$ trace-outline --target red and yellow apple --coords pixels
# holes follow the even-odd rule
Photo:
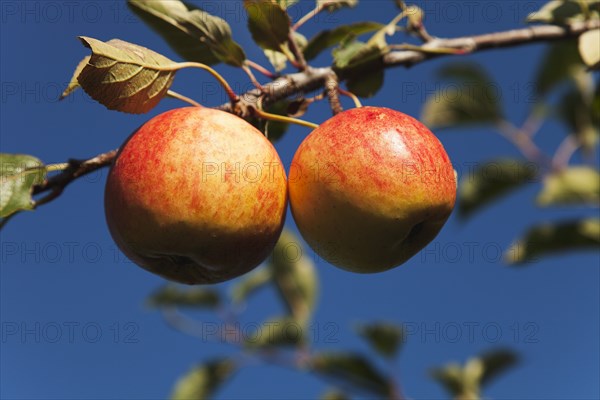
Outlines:
[[[205,284],[225,281],[246,273],[264,260],[272,250],[280,234],[284,222],[287,199],[285,170],[276,151],[263,134],[241,118],[225,112],[202,107],[188,107],[169,111],[155,117],[138,129],[121,148],[109,173],[105,193],[105,212],[109,229],[115,241],[126,256],[143,268],[171,280],[189,284]]]
[[[353,272],[370,273],[388,270],[407,261],[435,238],[453,210],[456,193],[456,180],[450,160],[440,141],[422,123],[407,115],[387,108],[363,107],[343,112],[326,121],[311,133],[300,145],[293,159],[288,178],[289,200],[293,216],[303,237],[316,253],[332,264]]]

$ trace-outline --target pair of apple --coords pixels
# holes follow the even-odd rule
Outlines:
[[[365,107],[348,110],[329,119],[312,132],[300,145],[293,159],[288,179],[277,152],[263,134],[241,118],[225,112],[201,107],[187,107],[166,112],[153,118],[136,131],[121,148],[108,177],[105,195],[106,218],[113,238],[124,253],[141,267],[169,279],[188,284],[218,283],[242,275],[260,264],[271,252],[283,228],[288,198],[294,218],[302,235],[315,252],[332,264],[351,271],[364,273],[384,271],[399,265],[414,255],[436,236],[452,211],[456,190],[454,173],[449,158],[438,139],[420,122],[402,113],[385,108]]]

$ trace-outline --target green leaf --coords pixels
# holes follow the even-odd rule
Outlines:
[[[276,51],[280,51],[282,46],[287,42],[290,31],[290,20],[288,14],[279,5],[268,0],[244,0],[244,5],[248,14],[248,29],[250,30],[253,40],[262,48]]]
[[[343,392],[338,389],[329,389],[319,397],[322,400],[349,400],[350,398]]]
[[[347,352],[328,352],[315,355],[310,362],[310,366],[314,372],[323,376],[334,380],[345,386],[349,386],[364,391],[368,392],[380,398],[389,398],[391,394],[391,383],[388,377],[383,374],[374,367],[367,358],[359,354]]]
[[[497,87],[487,75],[483,69],[476,64],[466,63],[456,63],[447,65],[438,72],[440,78],[456,83],[450,87],[436,93],[428,98],[423,108],[421,118],[422,122],[431,128],[444,128],[462,125],[496,123],[502,119],[503,112],[499,101],[500,97],[495,91]]]
[[[402,327],[391,323],[382,322],[378,323],[366,324],[359,326],[357,330],[360,335],[370,344],[373,349],[381,355],[388,358],[394,358],[405,339],[404,332]]]
[[[578,42],[578,46],[581,57],[585,64],[590,67],[598,66],[600,63],[600,29],[595,29],[586,32],[582,34],[579,38]]]
[[[369,64],[375,60],[380,59],[386,51],[375,45],[371,45],[352,39],[350,40],[345,40],[338,48],[334,49],[332,53],[334,60],[335,68],[342,70],[356,69],[360,71],[361,66],[364,70],[364,66]],[[373,73],[372,69],[369,73]]]
[[[532,227],[526,234],[525,237],[515,242],[504,255],[505,261],[510,264],[518,264],[535,261],[541,256],[568,251],[592,249],[598,251],[600,245],[600,219],[592,218],[579,220],[569,221],[564,221],[556,223],[548,223]]]
[[[78,88],[80,87],[78,80],[78,77],[85,66],[89,63],[91,56],[85,56],[80,62],[77,66],[68,85],[65,89],[61,95],[59,99],[61,100],[65,98]]]
[[[272,282],[272,274],[269,268],[264,267],[260,267],[243,276],[239,279],[235,280],[231,290],[231,295],[233,303],[239,303],[243,302],[252,294]]]
[[[272,271],[276,286],[280,294],[294,319],[301,324],[307,322],[311,315],[315,305],[318,291],[318,280],[314,265],[304,250],[298,237],[286,230],[284,230],[273,251],[271,262],[269,264]]]
[[[542,206],[557,205],[586,204],[600,206],[600,173],[595,168],[584,166],[574,166],[548,175],[544,180],[543,189],[536,199],[538,204]]]
[[[358,0],[317,0],[317,5],[320,5],[330,12],[336,11],[342,8],[346,8],[346,7],[350,8],[354,7],[358,4]]]
[[[346,84],[350,92],[360,97],[367,98],[374,96],[383,86],[384,80],[384,71],[382,70],[372,71],[372,72],[365,76],[352,76],[348,77]]]
[[[350,35],[355,36],[379,30],[384,27],[384,25],[376,22],[360,22],[352,24],[340,26],[330,30],[325,30],[320,32],[310,39],[304,51],[305,58],[309,61],[315,58],[324,50],[341,42]]]
[[[451,363],[442,368],[435,368],[430,371],[430,374],[433,379],[442,385],[451,396],[460,396],[464,391],[464,381],[463,370],[459,364]]]
[[[257,331],[256,335],[249,334],[245,335],[245,345],[250,348],[281,347],[297,346],[298,344],[303,343],[304,338],[303,333],[305,326],[292,318],[288,316],[284,317],[279,317],[271,319],[263,323]]]
[[[240,45],[233,40],[230,26],[225,20],[177,0],[128,0],[128,4],[132,10],[153,28],[184,59],[211,65],[220,61],[238,67],[242,66],[245,60],[245,55]]]
[[[536,81],[535,88],[540,95],[544,95],[548,93],[559,84],[569,79],[573,79],[582,73],[585,73],[585,66],[582,61],[578,50],[577,43],[573,40],[567,40],[554,43],[549,46],[540,63],[536,76]]]
[[[47,171],[45,166],[39,159],[28,155],[0,153],[0,217],[5,218],[21,210],[32,210],[35,205],[32,196],[33,186],[43,183],[45,179]]]
[[[288,59],[286,55],[280,51],[265,49],[264,51],[265,55],[277,72],[279,72],[286,68]],[[301,34],[297,32],[293,32],[293,36],[297,46],[300,51],[302,51],[306,47],[307,41],[305,37]],[[286,50],[290,50],[287,42],[282,45]]]
[[[463,217],[468,217],[474,212],[491,203],[498,200],[518,188],[537,180],[538,172],[535,164],[512,159],[501,159],[485,163],[475,169],[466,176],[459,182],[458,197],[459,214]]]
[[[505,349],[496,349],[483,354],[478,357],[481,361],[483,365],[483,374],[481,377],[481,384],[484,385],[488,383],[503,372],[517,364],[518,360],[518,355],[511,350]]]
[[[149,305],[153,307],[164,307],[177,306],[199,308],[214,308],[218,306],[221,301],[219,293],[215,290],[210,289],[203,287],[196,287],[183,289],[174,285],[166,285],[161,288],[152,294],[148,300]]]
[[[224,382],[232,376],[236,369],[236,365],[232,360],[221,358],[212,360],[192,369],[184,376],[178,380],[170,397],[173,400],[206,399],[213,395]]]
[[[575,135],[585,151],[591,152],[600,139],[600,84],[598,84],[594,93],[590,96],[574,86],[563,94],[558,106],[558,113],[555,114],[570,128],[570,133]]]
[[[111,40],[106,43],[89,37],[79,37],[83,44],[92,50],[91,59],[78,76],[79,83],[89,96],[104,105],[109,109],[132,113],[145,113],[154,107],[166,94],[173,81],[177,64],[165,57],[146,48],[116,39]]]
[[[298,3],[299,0],[277,0],[277,2],[281,8],[285,10],[286,9],[297,3]]]
[[[541,22],[561,25],[583,20],[587,17],[597,15],[600,2],[591,0],[584,0],[587,4],[589,15],[586,16],[585,10],[581,7],[581,0],[552,0],[543,5],[538,11],[531,14],[527,17],[527,22]]]

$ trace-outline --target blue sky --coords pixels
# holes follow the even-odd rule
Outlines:
[[[440,398],[444,391],[427,377],[428,368],[452,361],[464,362],[468,357],[494,347],[511,347],[523,355],[519,366],[492,383],[484,394],[493,398],[599,398],[599,253],[595,252],[567,254],[540,260],[525,268],[509,268],[498,258],[498,250],[506,250],[514,239],[534,223],[598,214],[597,209],[537,208],[533,200],[540,187],[539,181],[461,222],[454,214],[434,242],[402,267],[381,274],[357,275],[334,268],[314,256],[321,281],[320,299],[312,325],[314,349],[347,349],[369,351],[351,329],[358,322],[386,320],[406,323],[412,330],[395,369],[406,394],[413,398]],[[104,223],[103,196],[105,170],[73,183],[59,199],[33,213],[23,213],[10,222],[1,232],[0,306],[2,333],[0,345],[0,397],[5,398],[165,398],[179,376],[201,360],[236,351],[229,346],[187,336],[168,327],[157,312],[143,305],[147,296],[165,282],[128,262],[117,250]],[[79,34],[105,40],[116,38],[147,46],[178,61],[177,57],[158,36],[129,13],[123,1],[60,2],[1,1],[0,5],[1,31],[1,152],[33,154],[48,163],[91,156],[119,146],[129,133],[153,115],[183,105],[176,100],[165,100],[148,115],[135,116],[109,111],[79,91],[61,103],[56,101],[77,63],[87,52],[76,38]],[[426,10],[430,34],[450,37],[516,28],[541,1],[416,2]],[[508,120],[521,124],[531,108],[532,83],[545,45],[537,45],[486,52],[466,57],[483,65],[498,84]],[[256,363],[241,371],[218,393],[218,398],[313,398],[329,386],[310,375]],[[450,59],[444,58],[410,68],[388,70],[382,90],[363,104],[389,107],[418,117],[426,97],[443,83],[436,81],[435,71]],[[514,147],[486,126],[437,132],[459,173],[474,164],[500,156],[520,156]],[[392,1],[363,1],[359,8],[321,16],[301,30],[307,36],[344,22],[363,20],[387,21],[397,12]],[[226,101],[209,75],[196,70],[177,73],[174,89],[209,106]],[[237,2],[199,3],[230,22],[235,37],[251,60],[267,63],[247,32],[241,5]],[[282,312],[274,292],[266,290],[250,301],[241,323],[254,324]],[[561,124],[546,121],[539,132],[539,146],[551,155],[567,132]],[[294,126],[276,146],[286,167],[308,129]],[[217,67],[235,88],[248,88],[247,78],[231,66]],[[330,117],[330,111],[324,103],[313,105],[304,119],[319,123]],[[291,14],[296,18],[311,9],[312,2],[302,2]],[[205,311],[192,315],[208,323],[216,321]],[[314,66],[327,65],[326,55],[315,60]],[[296,229],[288,213],[287,227]]]

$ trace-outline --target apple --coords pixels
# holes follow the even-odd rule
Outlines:
[[[287,204],[287,185],[285,171],[276,150],[260,131],[239,117],[222,111],[199,107],[188,107],[168,111],[153,118],[133,133],[119,151],[108,177],[105,190],[105,212],[109,230],[116,243],[126,256],[143,268],[168,279],[187,284],[209,284],[225,281],[246,273],[264,260],[272,250],[282,230]]]
[[[289,200],[292,214],[303,237],[316,253],[327,261],[341,268],[358,273],[371,273],[385,271],[400,265],[416,254],[435,238],[453,210],[456,194],[456,180],[451,162],[441,143],[427,127],[412,117],[387,108],[373,107],[362,107],[345,111],[326,121],[305,138],[294,155],[288,178]]]

